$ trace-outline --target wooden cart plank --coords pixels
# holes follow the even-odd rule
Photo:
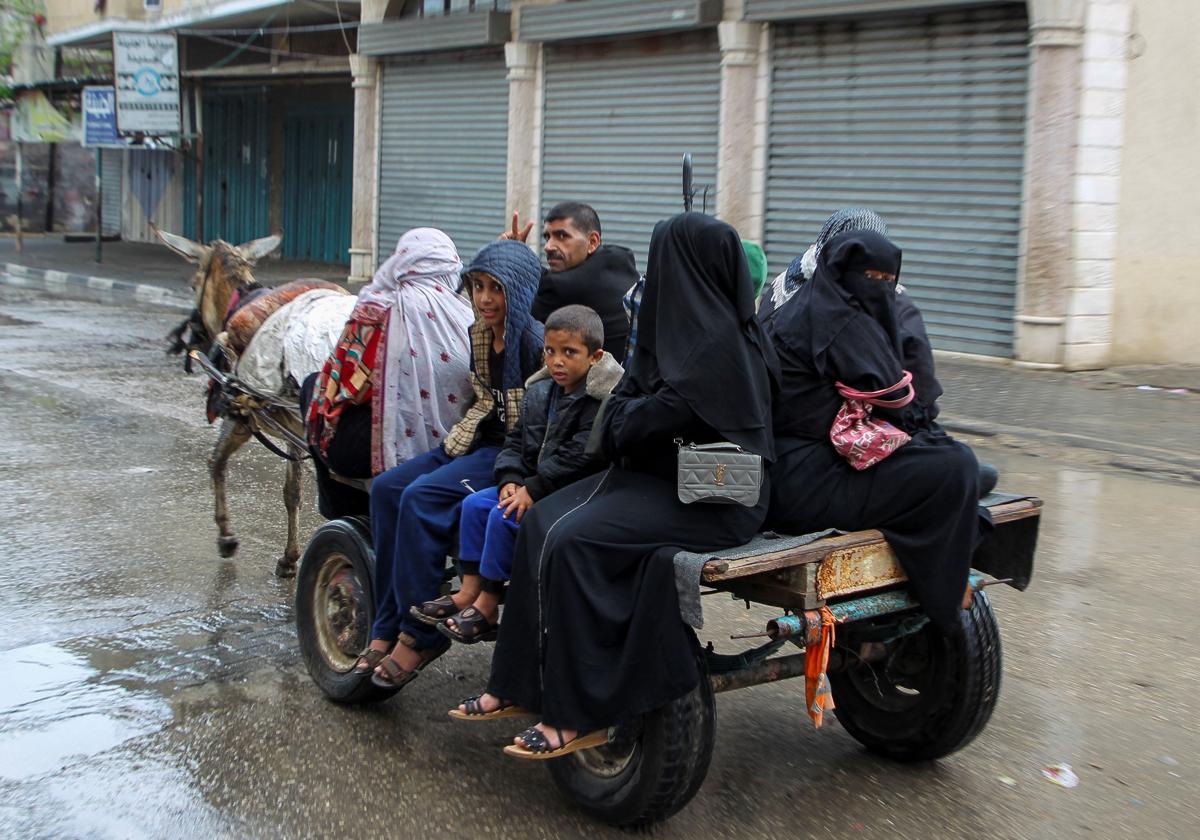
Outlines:
[[[702,583],[713,585],[763,573],[824,561],[833,556],[839,568],[847,562],[866,563],[870,573],[857,583],[854,588],[872,589],[878,584],[874,578],[888,576],[887,569],[895,565],[895,557],[879,530],[866,530],[848,534],[824,538],[801,547],[735,559],[716,557],[705,564],[701,577]],[[1042,500],[1035,498],[1026,498],[993,506],[989,509],[994,522],[998,525],[1040,515]],[[836,574],[831,567],[828,575]],[[841,590],[841,585],[830,588]]]

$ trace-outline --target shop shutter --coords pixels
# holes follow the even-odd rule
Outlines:
[[[495,238],[505,228],[508,106],[508,86],[503,56],[492,52],[446,58],[388,62],[384,68],[381,107],[379,217],[379,260],[391,254],[401,234],[414,227],[429,226],[444,230],[455,242],[464,262],[468,262],[478,249]]]
[[[929,15],[889,15],[773,28],[773,39],[765,245],[774,272],[780,270],[811,243],[825,218],[837,208],[858,206],[874,208],[888,220],[893,239],[904,251],[902,277],[923,312],[935,349],[1003,356],[1012,355],[1023,166],[1028,54],[1024,5],[995,8]]]
[[[711,186],[707,201],[708,212],[714,212],[719,119],[720,59],[714,31],[687,34],[572,46],[548,46],[545,51],[545,95],[542,161],[542,214],[559,201],[574,200],[591,204],[600,216],[604,241],[633,249],[640,271],[645,268],[650,237],[657,220],[683,211],[681,178],[683,153],[693,153],[695,184],[699,187],[694,209],[701,210],[703,187]]]
[[[122,227],[122,195],[124,162],[122,149],[103,149],[98,151],[102,156],[102,235],[107,236],[120,236]]]

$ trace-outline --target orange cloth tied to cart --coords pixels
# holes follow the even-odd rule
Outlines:
[[[835,642],[835,629],[836,619],[828,607],[822,605],[820,609],[821,623],[819,642],[806,646],[805,677],[806,711],[813,720],[816,728],[820,728],[823,722],[823,715],[826,710],[832,711],[835,707],[827,673],[828,664],[830,653]]]

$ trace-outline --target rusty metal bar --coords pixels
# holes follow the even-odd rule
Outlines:
[[[801,653],[773,658],[739,670],[718,674],[711,674],[709,678],[714,694],[765,683],[780,681],[804,676],[806,653]],[[826,673],[839,673],[853,665],[871,663],[887,657],[888,645],[876,643],[866,643],[856,652],[837,646],[831,651]]]
[[[770,659],[744,669],[723,674],[710,675],[709,679],[714,693],[718,693],[770,682],[775,682],[804,675],[806,654],[799,653]]]

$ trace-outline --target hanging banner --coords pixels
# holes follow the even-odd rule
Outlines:
[[[16,91],[16,107],[12,120],[12,139],[18,142],[35,143],[58,143],[74,139],[70,120],[59,112],[40,90]]]
[[[120,134],[170,135],[180,133],[180,81],[178,63],[177,37],[173,34],[113,32],[113,53],[117,128]]]
[[[82,89],[82,120],[83,132],[82,145],[86,147],[99,148],[124,148],[127,144],[118,136],[116,120],[115,92],[112,87],[89,87]]]

